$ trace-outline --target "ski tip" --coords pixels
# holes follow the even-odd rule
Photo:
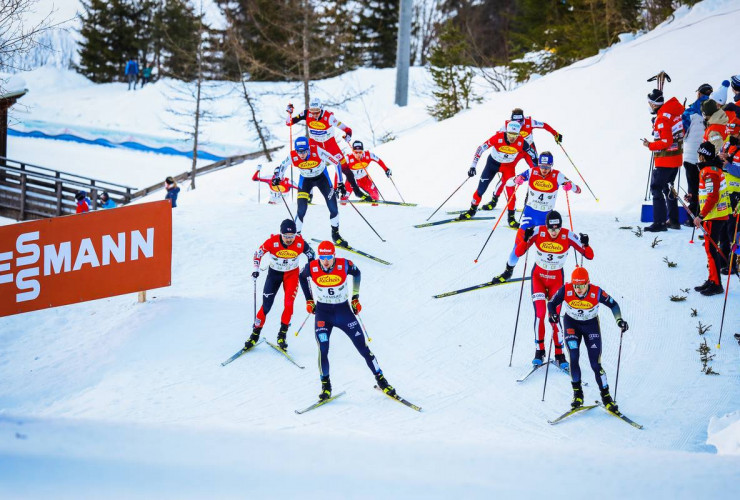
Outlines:
[[[474,263],[478,263],[478,259],[476,259],[475,258]]]

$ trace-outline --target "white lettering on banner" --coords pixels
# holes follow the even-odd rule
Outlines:
[[[101,257],[97,252],[91,238],[84,238],[79,241],[77,251],[73,261],[72,242],[67,241],[41,246],[35,242],[40,239],[40,231],[19,234],[15,242],[15,251],[0,251],[0,284],[15,283],[17,290],[16,303],[37,299],[41,293],[41,283],[36,279],[42,271],[41,264],[43,264],[43,276],[77,271],[88,265],[92,268],[109,265],[113,262],[120,263],[137,260],[142,256],[147,259],[154,257],[154,228],[146,228],[146,238],[139,229],[131,231],[129,238],[130,244],[128,257],[126,253],[127,233],[121,232],[116,235],[103,235],[100,241]],[[11,269],[11,264],[15,258],[15,276]]]

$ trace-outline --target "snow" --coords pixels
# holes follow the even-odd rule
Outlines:
[[[356,206],[388,241],[382,244],[351,207],[341,207],[341,233],[353,244],[394,263],[391,268],[348,254],[362,268],[362,318],[373,340],[370,345],[386,375],[401,394],[425,409],[420,415],[374,391],[371,374],[346,337],[335,330],[330,354],[333,389],[348,394],[326,406],[301,416],[292,411],[312,403],[319,390],[315,346],[310,325],[297,337],[289,335],[290,351],[307,369],[297,369],[264,344],[226,367],[219,365],[246,340],[252,320],[251,254],[287,214],[284,207],[257,203],[257,185],[250,181],[257,160],[202,177],[196,191],[182,192],[173,215],[173,286],[151,291],[146,304],[129,295],[0,319],[0,496],[7,498],[151,497],[350,498],[468,498],[519,497],[538,491],[554,498],[631,498],[727,496],[737,489],[740,355],[731,335],[739,330],[737,282],[730,287],[722,350],[716,350],[723,296],[703,297],[690,288],[706,279],[703,247],[688,243],[688,230],[661,233],[655,249],[649,236],[638,238],[619,226],[637,225],[649,157],[637,139],[650,133],[646,79],[657,72],[656,55],[681,45],[682,60],[662,59],[672,79],[667,93],[691,97],[699,82],[719,82],[738,70],[726,67],[724,53],[705,53],[740,21],[730,2],[706,2],[653,32],[504,94],[489,95],[486,103],[442,123],[423,120],[424,98],[412,98],[409,109],[393,108],[389,71],[364,70],[315,85],[327,96],[339,94],[351,78],[376,86],[365,102],[377,130],[391,129],[400,139],[373,148],[387,162],[404,197],[420,207]],[[574,230],[588,233],[597,258],[587,264],[591,278],[616,298],[631,329],[623,335],[617,400],[625,413],[646,427],[640,432],[597,408],[552,428],[547,422],[568,408],[572,388],[564,373],[549,371],[546,399],[542,401],[543,372],[520,385],[515,382],[531,365],[533,311],[525,291],[511,369],[508,365],[520,289],[516,283],[440,300],[431,295],[486,280],[503,269],[515,232],[499,226],[477,265],[472,262],[493,226],[488,221],[415,229],[464,178],[474,151],[518,105],[565,134],[565,146],[601,200],[597,203],[586,193],[570,196]],[[113,86],[93,86],[77,79],[63,94],[85,85],[90,99],[70,121],[126,130],[138,118],[138,97]],[[603,365],[613,387],[621,338],[608,310],[602,310]],[[90,164],[106,163],[94,147],[42,141],[19,143],[25,154],[59,144],[49,157],[91,158]],[[289,91],[289,84],[264,84],[262,105],[275,136],[288,133],[281,125],[286,97],[267,94]],[[329,238],[328,212],[321,202],[309,208],[303,233],[308,237]],[[713,326],[706,334],[717,376],[703,375],[698,354],[697,322]],[[364,140],[370,132],[360,103],[352,102],[341,113]],[[283,303],[280,291],[263,333],[274,340]],[[475,185],[470,180],[442,211],[466,207]],[[590,368],[581,360],[587,402],[599,397]],[[386,198],[397,199],[393,187],[376,166],[369,169]],[[50,100],[34,103],[38,115],[62,115],[65,107]],[[580,184],[580,180],[558,149],[555,165]],[[299,291],[291,334],[306,316]],[[535,133],[539,150],[555,147],[547,134]],[[670,302],[668,296],[688,288],[686,302]],[[225,143],[237,135],[231,126],[218,129]],[[165,157],[156,154],[141,162],[154,169]],[[142,131],[162,131],[143,118]],[[127,152],[111,149],[111,162]],[[424,74],[415,72],[418,86],[425,84]],[[568,213],[562,194],[557,209]],[[663,256],[679,264],[669,269]],[[524,273],[524,258],[514,273]]]
[[[719,455],[740,455],[740,410],[717,418],[713,417],[709,423],[707,443],[716,447]]]

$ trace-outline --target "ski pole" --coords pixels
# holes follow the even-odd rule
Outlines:
[[[260,182],[257,182],[258,192],[258,204],[260,203],[261,199],[261,195]],[[261,171],[262,166],[260,163],[257,168],[257,172],[258,178]]]
[[[696,227],[694,224],[692,228],[692,233],[691,238],[689,243],[692,244],[694,243],[694,238]]]
[[[398,189],[392,177],[388,177],[391,182],[393,185],[397,193],[401,199],[403,203],[406,203],[405,200]]]
[[[646,186],[645,196],[644,201],[648,201],[649,188],[651,181],[654,163],[654,156],[651,152],[651,159],[650,161],[648,174]]]
[[[551,359],[551,355],[553,340],[553,336],[555,335],[551,335],[548,351],[548,357],[543,387],[542,403],[543,402],[545,401],[545,393],[548,379],[549,367]]]
[[[507,202],[506,206],[506,210],[502,210],[502,211],[487,238],[476,259],[474,259],[474,263],[477,263],[484,250],[498,225],[502,218],[504,214],[508,212],[509,209],[511,209],[512,203],[515,200],[514,195],[519,186],[514,189],[514,192]]]
[[[620,336],[620,340],[618,354],[618,359],[617,370],[615,379],[614,394],[614,401],[616,401],[617,397],[617,393],[619,376],[621,359],[622,343],[622,342],[624,331],[621,331]]]
[[[382,238],[372,225],[369,222],[361,213],[357,208],[351,201],[347,200],[347,203],[354,208],[354,209],[379,238],[382,242],[386,242],[386,240]]]
[[[279,195],[282,200],[283,201],[287,211],[288,211],[290,216],[291,220],[295,220],[294,219],[293,215],[288,205],[282,192],[280,192]],[[291,192],[293,191],[291,188]]]
[[[363,321],[362,320],[359,315],[358,313],[356,316],[363,330],[368,341],[369,342],[373,341],[372,340],[372,339],[369,335]]]
[[[311,315],[312,314],[308,314],[301,324],[299,328],[295,333],[294,335],[297,337],[307,322]]]
[[[569,200],[569,191],[565,191],[566,197],[567,206],[568,210],[569,222],[571,232],[573,232],[573,228],[571,210]],[[577,253],[574,247],[573,248],[573,253],[575,260],[576,267],[578,267],[578,260]]]
[[[704,227],[700,224],[699,229],[704,233],[705,241],[709,241],[714,247],[725,262],[728,262],[726,257],[725,257],[715,241],[711,237]],[[674,187],[670,185],[671,192],[675,197],[681,204],[689,215],[693,221],[696,217],[694,215],[690,210],[688,206],[678,195]],[[680,185],[678,189],[682,189]],[[697,228],[696,224],[693,225]]]
[[[467,177],[459,187],[453,191],[453,192],[435,211],[425,220],[427,221],[439,211],[452,197],[458,190],[462,188],[465,183],[471,178]]]
[[[723,327],[725,316],[726,307],[730,283],[730,279],[732,272],[732,268],[735,252],[731,250],[729,265],[728,270],[728,276],[726,285],[725,290],[725,294],[723,307],[721,321],[720,332],[718,341],[717,345],[717,349],[721,349],[721,339],[723,331]],[[736,220],[733,239],[732,241],[734,246],[737,240],[738,224],[740,217],[738,214],[733,214]]]
[[[585,179],[581,174],[577,167],[563,147],[561,143],[557,143],[566,156],[580,177],[583,181],[585,185],[588,189],[597,202],[599,202],[599,198],[597,198],[593,192]]]
[[[289,143],[288,154],[290,157],[293,146],[292,131],[292,114],[289,110],[288,114],[289,118]],[[293,179],[294,181],[293,172],[293,164],[291,161],[291,184],[294,184]],[[291,189],[291,200],[294,201],[294,194]],[[289,108],[293,109],[292,108],[292,104],[291,106],[289,102]]]
[[[256,301],[257,291],[257,279],[253,279],[253,314],[254,312],[253,319],[253,325],[257,324],[256,323],[257,315]]]
[[[386,200],[375,183],[371,180],[371,182],[375,187],[375,188],[379,195],[382,201],[386,201]]]
[[[523,272],[518,305],[515,323],[514,335],[513,335],[511,352],[510,357],[509,368],[512,364],[516,335],[517,335],[519,315],[520,315],[521,303],[523,295],[523,291],[525,280],[527,267],[528,255],[528,248],[525,257],[524,270]]]

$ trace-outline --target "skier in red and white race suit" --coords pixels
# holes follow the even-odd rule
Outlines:
[[[474,216],[484,194],[496,173],[501,171],[503,183],[515,174],[515,166],[522,158],[532,167],[536,166],[537,158],[530,146],[520,134],[521,126],[518,122],[512,121],[507,125],[506,132],[498,132],[477,148],[470,168],[468,172],[468,177],[474,177],[476,173],[476,166],[482,154],[490,148],[491,152],[487,160],[469,210],[459,216],[459,220],[467,220]],[[507,188],[508,207],[508,222],[510,227],[518,228],[518,224],[514,218],[515,204],[514,188]]]
[[[277,345],[283,349],[287,349],[286,335],[292,317],[294,301],[297,293],[299,278],[299,255],[305,254],[309,262],[316,256],[312,249],[297,232],[295,221],[287,219],[281,223],[280,234],[274,234],[263,243],[254,254],[254,270],[251,277],[256,281],[259,276],[260,266],[262,256],[269,255],[271,259],[263,291],[263,303],[257,314],[252,334],[245,344],[245,349],[251,349],[258,341],[268,313],[271,309],[277,292],[282,284],[284,289],[284,308],[281,318],[281,324],[277,337]]]
[[[530,116],[524,116],[524,111],[520,108],[515,108],[512,112],[511,119],[506,121],[500,131],[504,132],[511,121],[515,121],[521,124],[521,130],[520,134],[525,140],[533,151],[535,156],[537,156],[537,150],[534,142],[533,129],[543,129],[550,133],[554,138],[556,143],[559,144],[562,142],[562,135],[545,122],[541,122],[534,119]],[[492,210],[494,209],[508,179],[502,179],[495,192],[490,203],[480,206],[482,210]]]
[[[283,176],[277,185],[273,185],[273,178],[260,178],[261,165],[259,165],[252,178],[253,181],[266,183],[270,190],[270,199],[268,204],[277,204],[279,199],[292,189],[298,189],[298,186],[293,185],[287,177]]]
[[[356,194],[362,201],[377,201],[380,197],[379,193],[367,170],[367,168],[371,162],[376,162],[384,171],[385,174],[389,179],[392,175],[392,171],[386,165],[381,158],[368,150],[364,150],[364,146],[361,141],[357,140],[352,143],[352,154],[345,157],[346,163],[346,168],[352,172],[358,186],[368,194],[366,195],[361,191]],[[346,186],[347,192],[347,196],[342,196],[341,201],[347,201],[349,196],[352,192],[351,184]]]
[[[583,395],[579,360],[581,339],[583,340],[593,372],[601,394],[602,402],[606,408],[612,411],[618,411],[618,407],[610,394],[606,374],[601,365],[602,344],[600,323],[598,317],[599,305],[602,304],[610,308],[618,326],[623,334],[630,327],[622,317],[618,303],[600,287],[591,284],[587,270],[578,266],[572,273],[571,281],[558,289],[548,304],[549,319],[552,325],[560,322],[560,309],[562,304],[564,309],[563,324],[565,331],[565,340],[571,362],[570,367],[572,386],[574,394],[571,405],[574,409],[583,405]]]
[[[526,171],[507,181],[507,186],[521,185],[528,180],[527,201],[521,219],[521,225],[516,234],[514,246],[508,258],[505,271],[501,275],[494,277],[492,281],[504,282],[510,279],[519,258],[516,253],[516,248],[524,239],[525,230],[529,228],[544,225],[548,214],[554,209],[560,186],[566,191],[572,191],[578,195],[581,191],[580,187],[574,184],[559,171],[553,169],[553,156],[548,150],[539,155],[538,167]]]
[[[315,314],[315,335],[319,350],[319,366],[322,389],[318,399],[325,400],[331,397],[330,367],[328,357],[330,336],[334,327],[340,329],[347,335],[374,375],[379,388],[392,397],[396,391],[385,378],[377,360],[366,344],[362,328],[356,316],[362,309],[359,300],[361,273],[351,260],[335,257],[335,246],[330,241],[323,241],[317,247],[318,259],[309,261],[300,273],[300,284],[306,300],[307,311],[311,314]],[[351,301],[349,281],[350,275],[353,279]]]
[[[581,233],[580,236],[562,227],[562,218],[557,211],[550,211],[547,216],[545,224],[534,228],[529,228],[524,231],[523,241],[518,244],[515,250],[516,255],[520,257],[526,253],[530,247],[535,246],[535,264],[532,270],[531,279],[531,288],[533,305],[535,312],[535,320],[534,324],[536,351],[532,364],[537,365],[542,365],[545,354],[544,340],[545,334],[545,320],[547,313],[547,302],[564,283],[564,273],[563,269],[570,247],[582,254],[587,259],[591,260],[594,256],[593,250],[589,245],[588,235]],[[555,346],[555,361],[557,365],[564,369],[568,367],[563,351],[563,344],[557,324],[551,324],[553,329],[553,339]]]

